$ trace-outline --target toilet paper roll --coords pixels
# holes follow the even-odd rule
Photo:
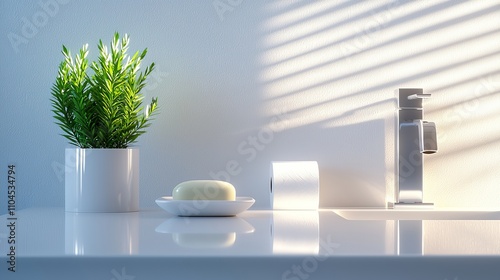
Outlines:
[[[314,210],[318,209],[319,203],[319,178],[318,163],[315,161],[281,161],[281,162],[271,162],[271,173],[270,188],[271,208],[274,209]]]
[[[273,218],[271,226],[272,244],[272,250],[273,254],[317,254],[319,251],[319,220],[318,211],[273,211]]]

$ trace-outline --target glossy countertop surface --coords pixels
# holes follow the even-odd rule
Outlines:
[[[417,211],[326,209],[318,211],[282,211],[250,210],[233,217],[177,217],[156,209],[127,213],[69,213],[60,208],[18,210],[15,230],[17,256],[41,257],[50,256],[62,257],[71,256],[91,257],[102,256],[172,257],[183,256],[244,256],[267,257],[289,255],[354,256],[443,255],[500,255],[500,211]],[[8,249],[9,228],[3,225],[0,230],[0,256],[5,256]],[[0,217],[0,223],[8,225],[7,214]]]
[[[16,212],[13,230],[9,226],[12,216],[0,215],[0,279],[101,279],[105,280],[176,279],[275,279],[301,280],[308,279],[381,279],[388,280],[413,279],[460,280],[499,279],[500,273],[500,211],[463,211],[459,210],[417,211],[364,209],[325,209],[318,211],[282,211],[248,210],[235,217],[201,217],[195,218],[175,217],[159,209],[147,210],[130,213],[67,213],[61,208],[27,209]],[[11,246],[12,235],[15,240],[15,257],[13,261]],[[15,265],[16,272],[7,270],[11,264]]]

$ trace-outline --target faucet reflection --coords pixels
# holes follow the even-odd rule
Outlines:
[[[423,247],[424,249],[423,226],[423,220],[397,220],[396,227],[396,247],[398,255],[423,255],[424,253]]]

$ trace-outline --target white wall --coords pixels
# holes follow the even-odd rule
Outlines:
[[[320,166],[321,186],[321,206],[384,206],[392,197],[394,185],[394,90],[403,87],[420,87],[434,96],[425,104],[427,120],[435,121],[438,127],[439,153],[425,157],[425,199],[443,207],[500,207],[500,1],[363,1],[244,1],[240,0],[176,1],[95,1],[59,0],[21,1],[0,1],[0,81],[1,85],[0,124],[0,184],[5,195],[7,165],[13,163],[17,165],[18,207],[64,206],[64,148],[68,146],[53,121],[49,97],[64,43],[75,53],[85,42],[90,44],[91,57],[95,57],[98,38],[108,43],[114,32],[128,33],[131,38],[131,50],[150,49],[145,63],[156,62],[157,68],[145,93],[148,98],[159,96],[161,112],[138,144],[141,148],[141,208],[154,207],[154,199],[171,193],[174,186],[183,180],[207,178],[226,169],[226,165],[239,165],[228,179],[237,187],[238,195],[256,197],[256,208],[268,208],[269,163],[273,160],[317,160]],[[7,200],[3,194],[0,200],[0,213],[5,213]]]

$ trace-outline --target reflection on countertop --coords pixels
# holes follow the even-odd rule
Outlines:
[[[364,210],[361,214],[349,210],[285,211],[249,210],[235,217],[174,217],[160,210],[147,210],[130,213],[66,213],[63,208],[23,209],[17,212],[17,256],[151,256],[255,256],[260,257],[284,255],[351,256],[443,255],[500,255],[500,220],[493,218],[492,214],[483,214],[491,219],[476,220],[466,215],[464,219],[432,219],[431,213],[426,213],[428,219],[410,219],[404,214],[400,220],[392,213],[384,219],[380,212]],[[8,248],[8,227],[2,226],[0,230],[0,254],[5,256]],[[0,223],[6,224],[8,218],[0,215]],[[450,218],[442,213],[437,213],[438,217]]]
[[[170,234],[175,243],[182,247],[195,248],[220,248],[229,247],[235,244],[237,234],[251,233],[255,231],[254,227],[244,220],[238,217],[171,217],[156,227],[155,231],[161,233]]]

